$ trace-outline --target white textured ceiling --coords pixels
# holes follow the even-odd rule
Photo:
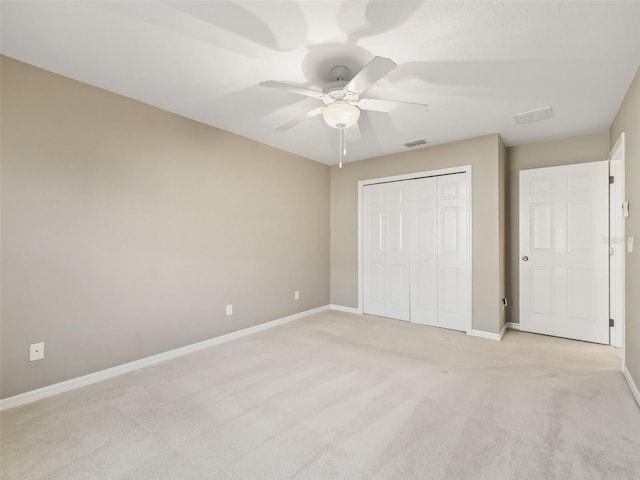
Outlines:
[[[281,133],[275,127],[322,104],[319,100],[258,86],[260,81],[274,80],[320,89],[330,81],[329,68],[345,64],[355,73],[376,55],[393,59],[399,66],[367,91],[366,96],[429,104],[429,109],[401,105],[389,113],[363,112],[359,123],[363,138],[349,144],[347,160],[358,160],[406,150],[402,143],[423,138],[433,145],[498,132],[508,145],[524,144],[608,129],[640,63],[640,2],[490,2],[328,1],[61,2],[1,1],[2,54],[287,151],[331,165],[338,161],[338,132],[316,117]],[[513,114],[552,105],[553,119],[517,126]]]

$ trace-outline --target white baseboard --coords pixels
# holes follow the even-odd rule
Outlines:
[[[503,332],[499,333],[492,333],[478,330],[472,329],[467,332],[468,335],[481,338],[497,341],[501,341],[502,337],[503,334],[504,336],[504,329],[503,327]]]
[[[504,324],[502,328],[499,335],[500,335],[500,341],[502,340],[506,332],[507,328],[508,328],[506,323]]]
[[[330,304],[332,305],[329,305],[330,310],[334,310],[349,313],[361,314],[358,308],[342,306],[340,305]]]
[[[520,329],[520,325],[521,324],[512,322],[508,322],[507,321],[506,326],[508,329],[517,330],[519,331]]]
[[[55,395],[89,385],[158,363],[185,355],[190,353],[246,336],[287,323],[317,313],[328,310],[329,305],[319,307],[233,332],[175,349],[113,367],[27,392],[0,400],[0,411],[16,407]]]
[[[622,368],[622,372],[636,401],[640,408],[640,391],[637,386],[625,363]]]

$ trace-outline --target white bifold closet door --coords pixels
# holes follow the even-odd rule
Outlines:
[[[414,322],[458,330],[466,330],[469,322],[469,281],[468,255],[469,247],[467,182],[463,174],[458,174],[412,180],[415,215],[415,222],[412,229],[411,264],[411,320]]]
[[[467,330],[470,316],[469,298],[470,294],[468,257],[469,245],[468,214],[468,196],[466,173],[365,186],[364,191],[363,273],[364,300],[363,311],[367,313],[452,329]]]

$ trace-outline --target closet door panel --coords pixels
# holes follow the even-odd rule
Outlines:
[[[469,244],[468,217],[468,196],[466,174],[456,174],[437,177],[438,212],[438,326],[446,328],[466,331],[469,323],[469,299],[470,293],[468,283],[469,276],[468,257]]]
[[[364,234],[363,243],[363,254],[364,262],[363,266],[364,312],[376,315],[387,316],[386,293],[387,278],[385,270],[385,242],[386,204],[384,191],[379,184],[365,187],[363,194],[364,207],[363,230]]]
[[[410,320],[410,278],[411,252],[409,240],[409,234],[411,227],[411,182],[393,182],[384,185],[386,195],[387,215],[385,262],[387,277],[387,317],[408,321]]]
[[[409,304],[410,294],[410,250],[408,240],[410,198],[409,185],[397,184],[384,184],[365,186],[363,194],[364,207],[363,270],[364,304],[363,312],[403,320],[409,320],[410,314]]]
[[[414,226],[411,237],[411,321],[424,324],[438,326],[438,281],[437,220],[437,182],[435,177],[412,180],[411,183],[413,198],[413,210]]]

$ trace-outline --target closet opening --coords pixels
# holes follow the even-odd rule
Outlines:
[[[358,185],[359,259],[358,277],[360,313],[375,315],[468,332],[471,325],[471,166],[360,181]]]

